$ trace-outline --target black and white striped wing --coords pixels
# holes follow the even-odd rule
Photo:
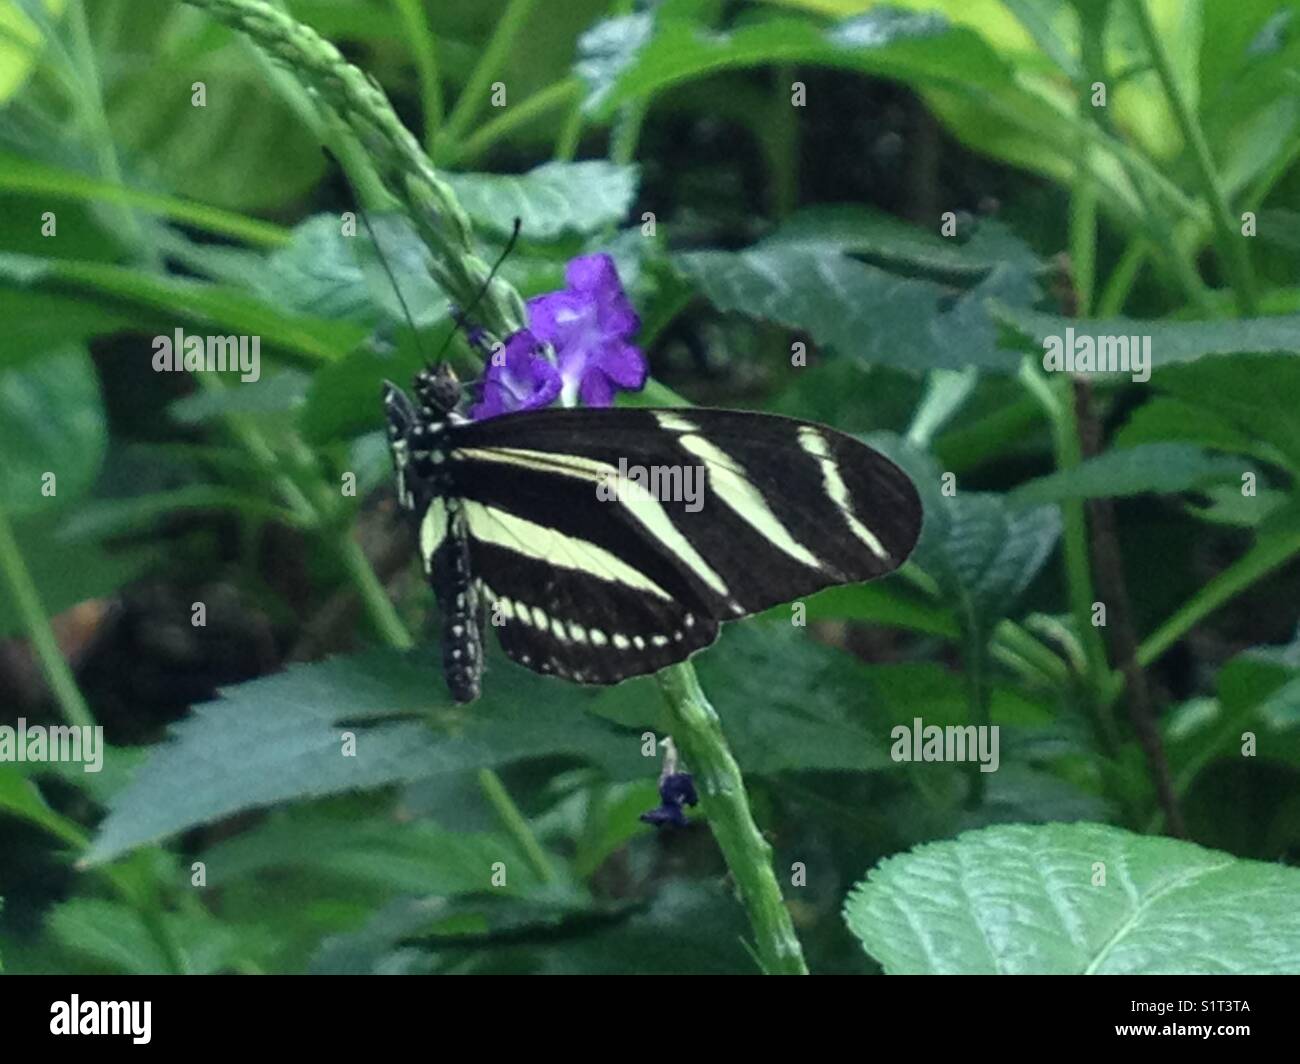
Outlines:
[[[922,509],[908,477],[876,451],[830,428],[772,415],[720,410],[557,409],[510,415],[448,429],[448,494],[464,515],[473,572],[503,647],[511,658],[537,671],[591,683],[611,683],[679,661],[716,638],[718,624],[834,585],[865,581],[894,570],[907,558],[919,534]],[[694,476],[698,495],[664,493],[663,487],[688,485]],[[659,483],[636,479],[639,471],[667,471]]]

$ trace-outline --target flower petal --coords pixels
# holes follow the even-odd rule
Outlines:
[[[479,420],[521,410],[536,409],[550,404],[559,395],[562,383],[558,369],[540,352],[537,339],[528,329],[517,332],[507,339],[504,349],[490,356],[483,380],[481,398],[470,410],[470,419]]]

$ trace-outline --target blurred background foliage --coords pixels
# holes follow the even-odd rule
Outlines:
[[[966,852],[995,886],[1015,877],[997,863],[1103,853],[1131,866],[1139,893],[1202,858],[1152,837],[1164,830],[1250,860],[1172,917],[1238,904],[1279,944],[1252,954],[1232,920],[1204,917],[1223,967],[1300,970],[1294,864],[1300,857],[1300,360],[1300,5],[1291,0],[783,0],[776,2],[565,0],[292,0],[279,4],[373,76],[451,184],[492,261],[519,215],[523,238],[502,272],[526,296],[556,287],[573,253],[609,250],[639,310],[655,383],[700,404],[766,408],[862,433],[910,470],[927,501],[927,527],[913,563],[888,582],[831,590],[807,602],[806,628],[784,611],[734,627],[698,663],[741,764],[813,971],[997,969],[974,945],[999,906],[969,899],[951,957],[915,956],[885,910],[941,921],[952,894],[935,887]],[[447,298],[428,277],[421,243],[381,191],[340,171],[359,149],[347,129],[249,39],[177,0],[0,0],[0,720],[98,722],[112,745],[104,769],[0,763],[0,958],[8,971],[752,972],[747,930],[705,823],[657,834],[637,818],[656,803],[657,761],[642,755],[643,732],[662,734],[660,696],[649,680],[595,692],[545,680],[496,659],[481,703],[456,708],[445,698],[410,540],[395,514],[378,405],[379,381],[406,378],[449,332]],[[1045,376],[1041,340],[1070,326],[1154,338],[1151,382]],[[889,729],[921,716],[927,724],[995,722],[1003,729],[1000,771],[892,761]],[[186,332],[261,337],[259,381],[153,371],[152,337]],[[887,864],[873,893],[849,891],[883,857],[1002,823],[968,851],[930,849],[933,868]],[[414,338],[370,241],[343,235],[339,219],[361,196],[416,321]],[[1080,971],[1079,958],[1059,943],[1036,954],[1044,968]],[[1173,941],[1129,969],[1192,965]],[[358,758],[339,757],[340,731],[358,735]],[[450,356],[473,377],[472,354],[458,339]],[[1051,913],[1054,887],[1022,904]]]

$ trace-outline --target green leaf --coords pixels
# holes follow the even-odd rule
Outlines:
[[[344,818],[309,810],[280,811],[255,829],[212,847],[203,854],[210,886],[226,886],[284,868],[306,869],[314,878],[337,878],[406,893],[452,895],[489,891],[515,894],[536,887],[538,878],[514,844],[505,837],[485,833],[471,834],[448,831],[429,822]],[[504,861],[509,871],[504,885],[492,884],[493,864]]]
[[[219,420],[228,415],[286,415],[303,405],[310,378],[298,370],[286,369],[260,376],[258,380],[245,382],[236,377],[230,378],[242,384],[255,384],[255,387],[222,387],[202,388],[168,405],[168,414],[180,424],[195,425]]]
[[[295,226],[291,242],[273,252],[265,261],[265,267],[246,280],[247,286],[259,291],[263,299],[288,313],[301,314],[324,320],[348,320],[372,328],[376,317],[375,308],[355,252],[355,238],[342,236],[342,222],[337,214],[318,214],[307,219]],[[393,263],[393,270],[399,270],[401,264]]]
[[[138,325],[127,309],[88,296],[76,297],[15,287],[0,277],[0,320],[5,322],[4,344],[0,349],[0,367],[20,364],[49,351],[73,344],[83,344],[95,336],[106,335]]]
[[[68,504],[87,492],[97,475],[104,455],[107,433],[97,371],[84,349],[66,347],[39,360],[18,367],[0,368],[0,500],[0,509],[17,516]],[[43,495],[43,475],[53,473],[54,496]]]
[[[1217,419],[1228,422],[1239,432],[1268,445],[1273,452],[1268,456],[1287,465],[1294,474],[1300,475],[1300,418],[1296,417],[1297,398],[1300,394],[1300,359],[1262,355],[1240,355],[1231,359],[1215,359],[1176,368],[1161,376],[1156,382],[1161,391],[1174,396],[1184,403],[1204,409]],[[1292,340],[1300,349],[1300,337]]]
[[[179,193],[225,208],[263,212],[290,203],[309,192],[324,172],[325,163],[315,132],[269,83],[276,71],[248,39],[214,25],[208,14],[163,0],[135,0],[96,27],[102,35],[131,45],[128,51],[115,51],[104,75],[108,117],[120,153],[156,174],[159,183]],[[192,104],[192,86],[197,81],[207,86],[204,106]]]
[[[1300,253],[1300,212],[1280,209],[1272,209],[1259,212],[1258,221],[1258,235],[1261,240],[1289,251]]]
[[[720,33],[689,19],[665,14],[656,24],[649,15],[629,16],[600,23],[580,39],[577,72],[589,86],[586,108],[598,117],[608,116],[627,100],[648,98],[683,82],[725,71],[779,63],[819,65],[924,83],[963,82],[990,90],[1012,89],[1010,70],[974,31],[952,27],[941,15],[884,9],[873,11],[824,29],[812,21],[788,18],[765,19]]]
[[[417,780],[445,773],[501,765],[532,756],[557,755],[594,761],[617,775],[639,775],[645,770],[637,735],[624,736],[582,710],[597,696],[561,681],[545,682],[504,663],[494,674],[486,695],[469,709],[455,706],[443,691],[437,666],[425,655],[383,651],[303,666],[224,691],[220,700],[196,707],[135,774],[129,787],[115,798],[88,855],[90,864],[108,861],[134,847],[246,809]],[[345,753],[344,733],[355,735],[355,757]]]
[[[831,247],[851,255],[860,256],[894,271],[915,271],[935,279],[971,283],[979,280],[1000,264],[1013,266],[1028,274],[1042,270],[1042,264],[1029,248],[1004,225],[992,219],[981,219],[970,238],[962,243],[908,223],[872,208],[849,204],[807,206],[787,218],[774,233],[763,241],[763,246],[808,245],[819,248]]]
[[[353,324],[285,313],[241,289],[148,273],[137,269],[89,261],[49,259],[0,251],[0,278],[41,291],[44,286],[69,287],[91,298],[119,306],[135,316],[131,323],[135,329],[165,329],[169,336],[179,318],[213,324],[225,331],[260,337],[263,346],[276,345],[308,356],[314,361],[330,361],[347,352],[365,336],[365,330]],[[149,311],[143,321],[139,318],[142,310]]]
[[[804,769],[869,771],[892,766],[875,721],[882,695],[870,685],[867,669],[850,655],[816,642],[804,629],[793,627],[788,606],[780,622],[729,625],[724,630],[717,647],[695,659],[700,681],[723,722],[729,743],[745,773],[765,775]],[[631,729],[663,724],[663,695],[653,678],[631,680],[600,694],[592,710]]]
[[[867,584],[847,585],[830,588],[810,598],[807,603],[809,620],[852,620],[904,628],[928,634],[951,638],[957,636],[957,628],[949,611],[941,606],[921,599],[896,582],[875,582]]]
[[[287,241],[289,237],[286,231],[271,223],[221,210],[195,201],[181,199],[147,189],[132,187],[90,176],[68,167],[48,164],[7,152],[0,152],[0,189],[28,195],[44,201],[48,199],[122,204],[150,211],[172,220],[205,229],[213,233],[261,245],[274,247]],[[64,239],[65,213],[59,212],[60,244]],[[88,257],[83,254],[72,257]]]
[[[1127,318],[1078,320],[1033,311],[994,306],[993,315],[1026,338],[1026,349],[1041,357],[1045,338],[1065,338],[1067,328],[1073,329],[1074,337],[1150,337],[1153,373],[1164,367],[1217,355],[1252,353],[1300,354],[1300,315],[1248,319],[1194,322],[1132,319]]]
[[[56,907],[48,918],[48,932],[56,943],[93,971],[132,974],[163,974],[172,972],[172,965],[156,936],[139,911],[119,902],[89,898],[75,898]],[[235,930],[219,923],[203,909],[192,907],[181,913],[162,913],[157,916],[158,923],[176,943],[187,974],[210,974],[225,967],[238,946]]]
[[[738,760],[746,773],[769,774],[781,771],[810,769],[866,771],[892,766],[875,720],[883,692],[872,690],[867,670],[848,653],[824,646],[792,625],[788,608],[783,623],[730,625],[716,650],[700,657],[698,667],[702,686],[715,704]]]
[[[1127,496],[1147,493],[1171,494],[1228,481],[1240,482],[1242,473],[1250,467],[1240,459],[1213,454],[1200,447],[1178,443],[1150,443],[1123,450],[1112,450],[1085,461],[1073,468],[1038,478],[1016,489],[1008,498],[1013,505],[1023,506],[1077,499]]]
[[[1218,450],[1244,454],[1257,453],[1250,435],[1222,416],[1198,404],[1162,396],[1155,396],[1137,408],[1114,437],[1114,446],[1119,449],[1134,449],[1141,445],[1160,442],[1183,441]]]
[[[1051,554],[1062,529],[1059,513],[1054,506],[1014,509],[1003,496],[962,491],[950,498],[940,497],[934,487],[922,490],[935,504],[927,506],[922,536],[912,559],[936,581],[942,598],[954,606],[966,632],[988,634],[996,622],[1013,610],[1019,598]]]
[[[1042,826],[1001,826],[965,834],[954,840],[926,845],[882,863],[848,896],[844,918],[867,952],[890,974],[1277,974],[1292,972],[1300,952],[1300,870],[1240,859],[1182,841],[1138,835],[1100,824],[1053,824]]]
[[[85,599],[99,597],[131,580],[151,558],[144,552],[125,553],[117,551],[99,558],[93,541],[147,531],[164,518],[183,513],[203,511],[232,511],[246,516],[291,522],[294,515],[265,497],[216,485],[192,484],[177,489],[130,497],[87,501],[61,526],[59,542],[47,546],[47,552],[56,550],[59,557],[49,556],[42,570],[56,586],[61,575],[69,578],[68,589],[62,593],[66,606]],[[56,608],[44,593],[47,584],[37,577],[37,586],[41,588],[46,609],[53,614],[64,606]],[[78,567],[68,567],[65,560],[69,548],[78,551]],[[4,604],[0,602],[0,633],[7,621]],[[30,568],[39,571],[32,554],[24,552]]]
[[[723,32],[665,7],[658,15],[633,15],[601,22],[580,40],[576,71],[589,88],[585,108],[597,118],[607,118],[628,101],[651,99],[676,86],[729,71],[781,64],[833,68],[906,83],[918,90],[955,135],[978,150],[1067,182],[1073,176],[1081,133],[1071,95],[1052,63],[1035,48],[1030,37],[1000,5],[981,4],[974,13],[969,5],[954,3],[939,11],[906,11],[884,4],[828,27],[811,20],[762,16]],[[1098,149],[1094,163],[1108,190],[1127,205],[1137,202],[1123,170],[1109,153]],[[1158,111],[1157,128],[1168,129],[1161,93],[1146,86],[1133,111],[1140,118]],[[996,18],[1005,33],[993,33],[989,24]]]
[[[0,810],[37,826],[65,842],[79,847],[84,844],[84,833],[79,825],[51,809],[34,781],[24,776],[17,766],[3,763],[0,767]]]
[[[408,333],[393,351],[377,351],[369,347],[362,347],[313,375],[300,422],[304,434],[310,442],[322,444],[338,439],[352,437],[378,427],[382,422],[379,398],[381,381],[390,380],[404,387],[423,366],[425,358]]]
[[[970,314],[983,315],[983,302],[988,293],[977,288],[953,305],[951,290],[927,280],[905,278],[846,256],[833,246],[766,242],[744,252],[694,252],[675,255],[672,261],[719,310],[740,313],[808,332],[817,343],[827,345],[845,356],[917,373],[936,368],[960,369],[970,365],[1010,373],[1020,364],[1015,353],[998,350],[990,323],[984,336],[972,337]],[[997,273],[984,282],[1000,286],[1006,276]]]
[[[24,84],[34,67],[38,65],[45,47],[39,23],[33,21],[14,0],[0,0],[0,102],[8,101]],[[47,13],[47,17],[56,17],[62,13],[66,0],[38,0]]]
[[[570,163],[548,162],[522,175],[502,175],[483,173],[443,175],[467,213],[480,228],[501,235],[510,234],[515,217],[521,218],[521,234],[526,240],[548,242],[570,234],[586,235],[623,222],[637,190],[638,168],[599,160]]]

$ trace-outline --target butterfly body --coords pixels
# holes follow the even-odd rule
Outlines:
[[[469,422],[454,412],[460,389],[446,370],[416,377],[416,404],[390,383],[383,392],[399,500],[418,526],[420,555],[442,613],[445,674],[454,698],[468,702],[479,694],[486,629],[494,629],[507,656],[534,671],[588,684],[610,684],[674,664],[715,640],[721,624],[831,586],[873,579],[902,565],[919,535],[922,510],[907,476],[879,453],[833,429],[771,414],[709,409],[542,409]],[[682,497],[681,486],[695,482],[703,491],[699,498]]]

